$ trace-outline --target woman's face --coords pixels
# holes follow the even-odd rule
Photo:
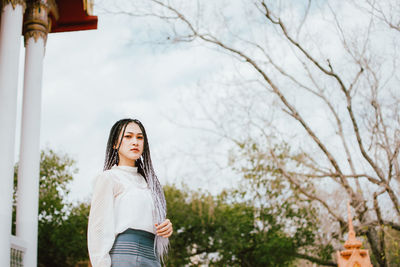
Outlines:
[[[119,155],[119,166],[135,166],[135,160],[139,159],[143,152],[144,144],[144,137],[142,132],[139,126],[136,123],[132,122],[127,125],[118,153]],[[122,130],[117,141],[121,140],[122,134]],[[118,143],[116,147],[117,148],[119,143]]]

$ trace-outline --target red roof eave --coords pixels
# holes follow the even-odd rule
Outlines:
[[[84,0],[56,0],[58,11],[58,18],[57,20],[52,17],[52,23],[50,33],[61,32],[76,31],[97,29],[97,24],[98,20],[97,16],[88,15],[84,7]]]

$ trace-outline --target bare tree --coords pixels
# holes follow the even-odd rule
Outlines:
[[[276,105],[257,112],[276,112],[277,106],[284,116],[278,115],[274,118],[257,120],[250,114],[248,122],[239,121],[244,129],[257,132],[264,140],[265,157],[273,163],[287,181],[306,198],[311,199],[326,215],[323,220],[330,225],[330,232],[338,241],[342,241],[347,225],[344,209],[348,199],[355,213],[357,234],[365,236],[379,266],[389,266],[385,237],[386,229],[400,230],[399,184],[400,180],[400,74],[397,66],[400,40],[398,19],[400,15],[399,7],[380,1],[306,1],[294,4],[290,1],[217,1],[212,3],[199,1],[185,1],[141,0],[127,6],[116,12],[150,20],[163,26],[164,32],[155,36],[156,40],[172,44],[187,42],[212,47],[237,60],[238,80],[248,82],[245,86],[250,90],[262,89],[268,93],[256,100],[273,99]],[[286,142],[292,146],[290,160],[282,159],[273,148],[277,140]],[[223,122],[216,120],[211,113],[209,118],[219,125],[222,134],[237,144],[244,142],[239,138],[234,138],[221,127]],[[316,255],[299,252],[298,257],[321,263]],[[344,198],[335,198],[334,193],[339,191],[344,194]],[[303,185],[312,183],[317,190],[311,190]],[[295,133],[295,138],[289,139],[288,129]],[[329,185],[332,189],[323,189],[320,185]]]
[[[399,18],[400,8],[398,2],[394,1],[386,1],[385,3],[381,3],[380,1],[373,0],[370,0],[366,1],[368,6],[366,10],[372,14],[372,15],[386,24],[391,28],[397,31],[400,31],[400,16]]]

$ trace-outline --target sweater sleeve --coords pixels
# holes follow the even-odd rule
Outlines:
[[[93,267],[111,267],[111,259],[109,253],[113,245],[115,239],[114,226],[114,206],[113,183],[112,177],[103,173],[96,177],[94,190],[92,198],[88,224],[88,250],[91,263]]]

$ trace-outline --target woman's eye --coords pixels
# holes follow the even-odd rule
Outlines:
[[[143,137],[141,136],[136,137],[139,139],[143,139]]]
[[[127,135],[123,137],[129,138],[132,136],[129,135]]]

